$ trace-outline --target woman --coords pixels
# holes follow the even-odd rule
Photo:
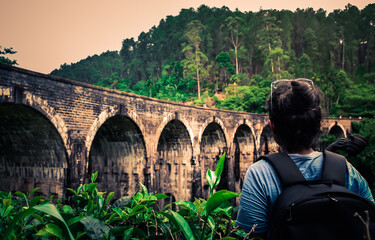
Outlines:
[[[312,149],[313,144],[319,136],[322,118],[321,109],[319,103],[319,94],[312,81],[307,79],[297,79],[295,80],[279,80],[271,84],[271,95],[267,102],[267,107],[269,111],[269,123],[273,132],[275,140],[280,146],[283,152],[287,153],[295,163],[302,173],[306,180],[318,180],[322,177],[323,163],[323,153]],[[268,231],[269,218],[275,201],[282,191],[282,187],[279,178],[270,163],[264,160],[261,160],[251,165],[246,174],[242,191],[240,206],[236,224],[248,232],[255,226],[252,236],[258,236],[266,238]],[[365,180],[351,164],[347,162],[347,170],[345,187],[359,195],[374,201],[367,183]]]

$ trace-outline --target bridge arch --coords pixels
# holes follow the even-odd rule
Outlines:
[[[278,152],[280,148],[278,144],[276,142],[273,136],[272,130],[271,129],[270,124],[265,124],[267,125],[263,126],[262,130],[259,136],[258,141],[259,145],[258,150],[258,156],[264,155],[266,154]]]
[[[180,120],[174,119],[165,125],[157,141],[157,154],[158,154],[155,170],[155,177],[156,175],[155,183],[156,191],[162,193],[169,192],[179,200],[186,199],[190,199],[192,196],[191,188],[192,182],[192,173],[191,160],[193,155],[193,151],[191,137],[185,125]]]
[[[144,168],[147,164],[147,152],[143,134],[137,123],[130,117],[126,115],[120,115],[117,108],[109,109],[98,118],[97,124],[93,124],[92,129],[97,129],[95,136],[92,137],[88,136],[88,140],[92,139],[88,153],[88,172],[91,173],[98,171],[99,175],[97,180],[99,190],[108,192],[113,191],[116,199],[122,196],[134,194],[138,188],[138,182],[141,182],[148,187],[148,180],[145,175]]]
[[[87,151],[87,157],[89,157],[89,155],[91,148],[92,143],[98,131],[103,124],[109,119],[117,115],[121,115],[130,118],[137,126],[140,129],[141,133],[145,133],[143,124],[139,121],[135,112],[131,112],[128,114],[121,114],[120,110],[118,105],[114,106],[112,106],[101,112],[91,125],[89,130],[87,134],[85,143]]]
[[[221,130],[222,130],[225,141],[226,147],[230,146],[227,130],[224,123],[223,122],[220,118],[214,117],[213,119],[209,119],[204,122],[199,131],[198,137],[198,141],[197,143],[199,150],[201,145],[204,132],[207,129],[208,125],[216,123],[216,124],[220,126]],[[200,154],[200,151],[199,152]]]
[[[336,121],[335,123],[330,124],[329,128],[328,129],[328,135],[333,135],[337,138],[342,138],[340,137],[347,138],[345,128],[341,124]]]
[[[174,120],[178,121],[182,123],[186,129],[190,138],[190,141],[193,147],[194,143],[194,134],[189,122],[184,118],[179,117],[181,116],[177,116],[174,114],[170,114],[166,117],[165,117],[159,127],[157,128],[155,136],[156,136],[156,139],[159,139],[166,126],[172,121]],[[155,141],[153,144],[152,148],[149,150],[153,151],[154,149],[157,150],[158,145],[158,141]]]
[[[257,156],[256,150],[256,143],[255,134],[252,127],[249,123],[244,123],[235,127],[236,131],[233,138],[233,142],[232,151],[234,154],[234,159],[235,163],[234,164],[235,168],[234,174],[238,180],[240,176],[244,176],[248,168],[254,161]]]
[[[46,195],[54,194],[62,197],[64,193],[64,188],[68,181],[67,177],[68,163],[68,153],[61,134],[56,127],[56,114],[53,115],[53,108],[49,107],[45,102],[40,105],[32,101],[24,100],[21,105],[9,102],[4,102],[0,103],[0,154],[1,169],[0,178],[7,180],[2,182],[2,190],[9,191],[30,191],[36,187],[40,187],[40,191]],[[27,94],[29,100],[39,100]],[[51,118],[55,120],[55,125],[51,120]],[[63,125],[63,120],[58,123]],[[64,130],[60,127],[60,131]],[[48,112],[44,111],[46,108]]]
[[[202,190],[203,197],[208,197],[209,192],[209,188],[208,184],[205,179],[206,173],[208,169],[214,170],[216,167],[218,161],[224,152],[227,152],[228,148],[228,135],[224,126],[223,122],[215,117],[213,121],[207,122],[202,126],[200,135],[199,136],[199,153],[201,176],[201,180],[203,189]]]
[[[38,111],[51,121],[50,122],[54,125],[54,126],[58,132],[63,142],[67,152],[69,156],[71,152],[71,150],[68,144],[68,130],[66,124],[64,120],[60,115],[60,114],[56,112],[54,108],[48,104],[48,101],[42,99],[28,92],[24,92],[25,96],[22,100],[22,104],[26,105]]]

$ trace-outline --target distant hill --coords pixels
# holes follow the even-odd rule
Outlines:
[[[59,69],[53,70],[51,74],[89,83],[158,98],[179,102],[190,101],[198,105],[207,105],[227,109],[255,112],[264,112],[264,102],[269,93],[269,83],[277,79],[303,77],[313,79],[315,83],[323,91],[323,105],[327,114],[339,116],[375,116],[375,4],[370,4],[361,10],[349,4],[342,10],[338,10],[328,13],[322,9],[316,11],[312,9],[298,9],[294,12],[286,10],[261,10],[257,12],[230,11],[227,7],[213,8],[203,5],[197,9],[182,9],[178,16],[168,16],[147,32],[142,32],[137,39],[123,39],[121,53],[110,51],[90,57],[70,65],[64,64]],[[224,99],[214,96],[219,92],[225,95]]]
[[[117,51],[108,51],[101,54],[88,57],[76,63],[69,65],[65,64],[61,65],[59,69],[54,70],[49,74],[67,78],[83,82],[94,84],[103,78],[110,77],[112,73],[117,72],[121,72],[123,67],[123,63],[121,58]]]

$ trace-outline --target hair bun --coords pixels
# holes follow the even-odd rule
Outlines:
[[[314,107],[314,103],[315,101],[314,97],[310,94],[309,94],[311,90],[310,89],[307,83],[301,83],[297,81],[292,81],[291,83],[293,95],[292,93],[292,101],[294,105],[295,103],[295,108],[296,112],[301,112],[309,110]]]

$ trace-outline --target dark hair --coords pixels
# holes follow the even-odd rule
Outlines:
[[[317,89],[303,81],[285,81],[280,84],[273,92],[267,102],[270,119],[274,126],[274,137],[277,143],[288,152],[294,152],[311,148],[314,142],[320,134],[320,124],[322,117],[319,98],[319,93]]]

